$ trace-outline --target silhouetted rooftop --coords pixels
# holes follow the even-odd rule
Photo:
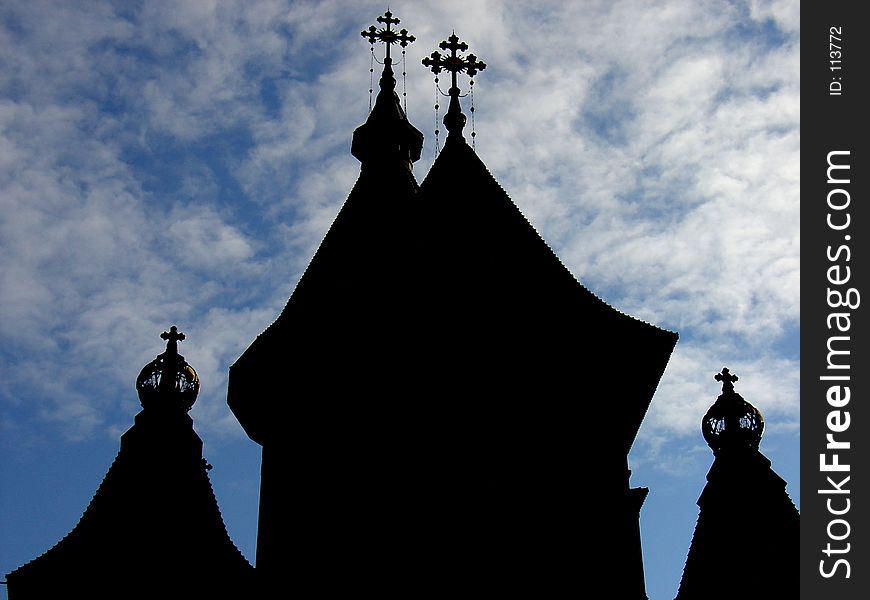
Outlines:
[[[772,470],[770,461],[758,451],[763,425],[760,412],[735,392],[733,384],[738,378],[726,368],[715,378],[723,383],[723,392],[702,420],[702,430],[716,457],[707,476],[707,483],[698,501],[700,511],[676,600],[693,600],[795,598],[799,597],[799,513],[785,490],[786,482]]]
[[[186,411],[197,394],[191,392],[189,376],[195,373],[177,353],[176,342],[184,336],[168,334],[168,349],[142,371],[158,386],[151,390],[141,377],[138,385],[144,408],[121,439],[121,448],[76,527],[50,550],[6,576],[12,600],[80,595],[91,598],[134,598],[172,595],[172,591],[197,596],[232,597],[251,586],[253,569],[229,538],[209,479],[201,442]]]

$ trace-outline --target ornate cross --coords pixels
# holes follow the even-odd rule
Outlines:
[[[391,11],[386,11],[384,15],[377,18],[377,22],[385,24],[385,28],[378,30],[375,25],[370,26],[369,29],[361,32],[361,36],[368,38],[372,46],[378,41],[385,43],[386,47],[385,63],[391,63],[390,52],[391,45],[398,42],[404,49],[410,43],[414,42],[416,38],[412,35],[408,35],[408,31],[404,28],[397,32],[391,29],[391,25],[398,25],[401,19],[393,18]]]
[[[167,352],[171,354],[178,354],[177,342],[185,339],[185,335],[177,330],[177,326],[171,326],[169,332],[164,332],[160,335],[161,339],[167,340]]]
[[[715,375],[715,380],[722,382],[723,386],[723,392],[734,392],[734,382],[738,381],[738,376],[731,374],[728,368],[725,366],[720,374]]]
[[[469,48],[465,42],[461,42],[454,32],[447,40],[440,42],[439,47],[445,51],[450,51],[450,56],[443,56],[440,52],[436,51],[421,61],[423,65],[430,68],[436,76],[444,69],[451,73],[451,87],[448,92],[450,99],[448,110],[443,121],[448,131],[450,136],[460,136],[466,121],[465,115],[461,111],[459,101],[460,91],[457,84],[457,73],[464,72],[473,78],[478,72],[486,69],[486,64],[478,60],[474,54],[469,54],[464,58],[458,55],[458,51],[464,52]],[[474,109],[472,104],[472,115]],[[472,131],[472,136],[476,135]]]
[[[443,50],[450,51],[450,56],[443,56],[439,51],[434,51],[430,56],[423,59],[422,64],[428,67],[437,75],[443,70],[449,71],[452,76],[450,95],[459,95],[459,90],[457,84],[457,73],[465,71],[471,78],[486,68],[486,64],[478,59],[474,54],[468,54],[466,58],[459,57],[458,52],[465,52],[469,46],[463,42],[453,33],[447,40],[440,42],[439,47]]]

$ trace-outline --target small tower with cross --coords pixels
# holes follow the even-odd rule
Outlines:
[[[7,575],[9,599],[81,597],[98,599],[177,597],[206,598],[254,597],[254,569],[229,538],[207,472],[210,468],[203,456],[203,442],[194,430],[192,418],[187,414],[199,391],[199,380],[194,369],[178,353],[178,342],[186,338],[174,326],[159,337],[167,342],[167,349],[142,369],[135,383],[143,409],[135,416],[134,423],[121,437],[119,452],[76,526],[50,550]]]
[[[387,12],[361,34],[360,49],[368,42],[384,57],[379,94],[364,123],[353,132],[350,151],[361,163],[359,176],[276,321],[257,337],[229,369],[228,404],[249,436],[262,446],[257,569],[267,588],[293,586],[287,593],[346,596],[372,589],[385,596],[387,587],[406,590],[420,559],[407,551],[410,513],[418,508],[414,502],[393,502],[396,498],[419,493],[416,479],[426,472],[425,461],[416,450],[428,425],[421,406],[412,396],[425,358],[411,351],[420,328],[420,280],[417,247],[422,243],[413,165],[420,157],[424,135],[410,123],[397,93],[393,69],[399,52],[415,41],[393,13]]]
[[[380,29],[374,25],[360,34],[371,43],[373,52],[376,43],[383,43],[385,47],[384,68],[379,83],[380,91],[366,122],[354,131],[351,151],[354,156],[363,163],[363,168],[375,163],[389,162],[398,158],[404,166],[410,170],[413,163],[420,159],[424,136],[408,120],[396,90],[396,82],[392,67],[391,46],[397,44],[404,49],[416,40],[405,28],[398,31],[392,28],[401,22],[388,11],[376,19],[385,26]]]
[[[443,529],[465,541],[452,558],[479,573],[479,581],[492,582],[497,595],[558,596],[568,590],[579,594],[578,580],[598,582],[613,598],[646,598],[638,517],[648,490],[631,486],[628,454],[678,336],[636,319],[603,302],[581,284],[536,231],[465,139],[460,74],[472,78],[488,68],[454,32],[422,64],[436,74],[451,74],[450,106],[443,120],[449,134],[420,188],[419,204],[425,212],[426,242],[421,244],[421,261],[432,284],[427,290],[429,346],[450,359],[451,371],[426,385],[444,397],[462,397],[461,422],[466,435],[457,435],[452,448],[466,466],[455,471],[487,482],[487,486],[467,483],[462,495],[467,501],[447,518]],[[596,539],[595,551],[580,553],[571,540]],[[566,339],[584,340],[573,353],[556,351]],[[576,378],[578,368],[597,374],[579,385]],[[460,388],[449,385],[463,374]],[[522,155],[522,145],[512,150]]]
[[[738,377],[726,367],[713,377],[722,384],[722,392],[701,421],[702,434],[716,457],[707,475],[707,483],[697,502],[700,510],[676,600],[721,600],[739,598],[762,600],[769,598],[797,598],[799,594],[799,513],[786,492],[786,482],[771,469],[771,462],[758,449],[765,425],[760,411],[734,390]]]

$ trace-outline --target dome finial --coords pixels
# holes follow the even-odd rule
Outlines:
[[[136,386],[143,408],[153,407],[163,409],[179,408],[186,412],[193,406],[199,391],[200,383],[197,373],[178,352],[178,342],[185,339],[185,335],[177,330],[177,326],[172,326],[168,332],[164,331],[160,336],[167,344],[166,350],[143,368],[136,380]]]
[[[764,430],[764,421],[759,410],[741,397],[734,389],[734,384],[739,378],[726,367],[713,377],[722,383],[722,393],[702,419],[702,434],[715,455],[724,448],[751,448],[757,450]]]
[[[449,136],[462,136],[462,130],[466,122],[466,116],[462,113],[459,101],[460,91],[457,82],[457,73],[464,72],[472,78],[479,72],[486,68],[486,64],[478,59],[474,54],[469,54],[465,57],[459,56],[458,52],[465,52],[468,48],[467,43],[461,42],[454,32],[447,39],[439,44],[439,48],[445,51],[450,51],[450,56],[443,56],[440,52],[436,51],[421,61],[423,65],[430,68],[436,76],[444,69],[451,73],[451,87],[448,92],[450,99],[448,111],[443,120]]]

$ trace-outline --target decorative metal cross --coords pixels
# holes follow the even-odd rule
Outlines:
[[[164,332],[160,335],[161,339],[167,340],[167,352],[170,354],[178,354],[177,342],[185,339],[185,334],[178,332],[176,325],[171,327],[169,332]]]
[[[722,382],[723,386],[723,392],[734,392],[734,382],[738,381],[738,376],[731,374],[727,367],[723,367],[722,372],[719,374],[715,375],[715,380]]]
[[[398,25],[401,19],[393,18],[391,11],[386,11],[384,15],[377,18],[377,22],[385,24],[385,28],[378,30],[376,26],[372,25],[369,29],[361,32],[361,36],[368,38],[372,46],[378,41],[385,43],[386,47],[385,63],[389,64],[391,62],[390,51],[391,45],[398,42],[404,49],[409,44],[414,42],[416,38],[412,35],[408,35],[408,31],[404,28],[397,32],[391,29],[391,25]]]
[[[473,77],[480,71],[486,69],[486,64],[478,59],[474,54],[469,54],[464,58],[458,55],[458,51],[464,52],[469,48],[465,42],[461,42],[454,32],[447,40],[440,42],[439,47],[445,51],[450,51],[450,56],[443,56],[440,52],[436,51],[421,61],[423,65],[430,68],[436,76],[444,69],[451,73],[451,87],[448,92],[450,99],[448,110],[443,120],[450,136],[461,137],[461,133],[466,121],[465,115],[462,113],[459,101],[460,92],[457,82],[457,73],[464,72],[472,78],[471,85],[473,85]],[[474,110],[472,101],[472,116]],[[436,141],[438,133],[436,129]],[[472,136],[476,135],[472,131]]]
[[[423,59],[422,64],[431,69],[437,76],[443,69],[448,71],[452,74],[451,88],[448,93],[452,96],[460,94],[457,83],[457,73],[465,71],[471,78],[486,68],[486,64],[478,59],[474,54],[469,54],[464,59],[456,53],[465,51],[469,48],[465,42],[461,42],[454,32],[447,40],[440,42],[439,47],[443,50],[450,51],[450,56],[443,56],[439,51],[434,51],[430,56]]]

